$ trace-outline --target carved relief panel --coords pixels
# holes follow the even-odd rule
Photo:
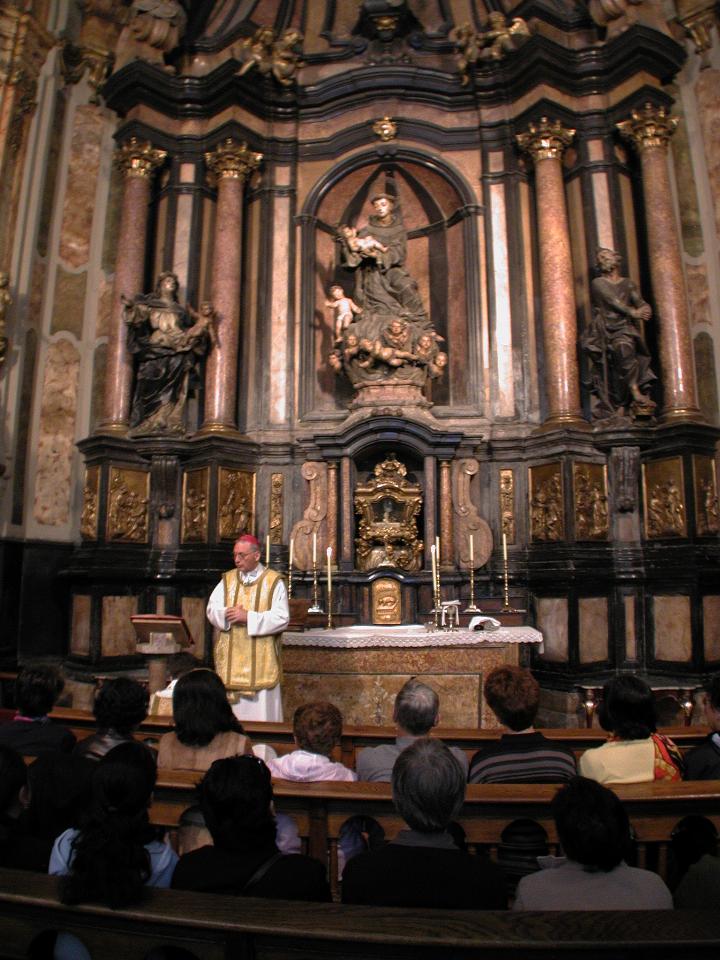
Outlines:
[[[245,533],[254,533],[255,519],[255,476],[253,472],[220,467],[218,474],[218,502],[217,525],[218,538],[222,540],[232,540]]]
[[[325,548],[325,542],[328,494],[328,465],[320,461],[308,461],[301,467],[301,475],[308,485],[307,505],[303,513],[303,518],[293,526],[291,536],[294,546],[294,563],[299,570],[312,570],[312,549],[314,537],[317,546],[318,556],[322,556]]]
[[[473,566],[475,570],[486,564],[492,552],[493,544],[492,532],[486,521],[480,516],[476,507],[472,501],[470,487],[472,479],[479,472],[479,462],[473,458],[465,458],[452,463],[454,526],[454,530],[457,564],[468,570],[470,563],[470,537],[473,537]]]
[[[96,540],[98,536],[98,520],[100,473],[100,466],[94,465],[86,468],[83,495],[83,506],[80,524],[80,530],[81,538],[85,540]]]
[[[381,578],[372,582],[371,591],[372,615],[372,622],[376,624],[397,625],[402,623],[401,608],[401,590],[399,582],[389,578]]]
[[[687,537],[687,530],[683,464],[680,456],[647,462],[642,465],[645,533],[648,539],[656,539],[668,537]]]
[[[283,522],[284,486],[284,477],[282,473],[273,473],[271,477],[270,506],[270,521],[269,525],[270,529],[269,535],[271,544],[282,544]]]
[[[210,472],[209,467],[187,471],[183,476],[181,543],[199,542],[204,543],[208,541],[208,511]]]
[[[516,538],[515,507],[514,503],[515,487],[514,472],[511,468],[500,469],[499,482],[499,489],[501,533],[505,534],[508,544],[515,544]]]
[[[148,543],[149,511],[149,496],[150,476],[147,471],[114,467],[110,467],[107,507],[106,535],[108,540],[124,542]]]
[[[606,469],[604,464],[588,463],[573,463],[573,492],[575,535],[576,540],[603,540],[607,539],[609,529]]]
[[[565,539],[565,526],[562,469],[562,464],[557,462],[529,468],[529,493],[530,535],[532,541],[556,542]]]
[[[716,536],[720,531],[720,513],[718,505],[718,492],[715,462],[711,456],[693,455],[693,483],[696,523],[696,531],[698,536]]]

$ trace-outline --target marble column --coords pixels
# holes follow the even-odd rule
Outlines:
[[[441,561],[442,568],[453,567],[454,563],[453,520],[453,512],[451,478],[451,462],[443,459],[440,463],[439,491],[440,513]]]
[[[561,160],[564,149],[572,141],[575,131],[563,127],[560,122],[543,117],[536,123],[531,123],[527,132],[516,136],[520,148],[530,156],[534,164],[543,330],[546,395],[548,414],[543,424],[545,430],[566,427],[585,428],[589,426],[581,414],[577,352],[577,325],[573,267]]]
[[[342,554],[342,569],[348,570],[352,569],[354,564],[353,541],[353,506],[354,500],[352,486],[352,462],[349,456],[344,456],[341,460],[341,532]]]
[[[118,242],[118,251],[113,289],[111,321],[108,342],[106,375],[103,414],[96,432],[125,434],[128,428],[131,400],[132,376],[132,362],[128,351],[122,297],[130,299],[143,292],[146,251],[146,241],[152,173],[166,160],[167,152],[153,148],[149,142],[142,142],[133,137],[118,148],[115,161],[125,175]]]
[[[338,533],[338,464],[331,461],[328,465],[327,510],[327,546],[332,548],[333,566],[338,565],[337,535]]]
[[[206,367],[204,418],[200,433],[236,433],[237,381],[241,281],[243,190],[245,181],[259,165],[263,155],[248,150],[247,145],[227,139],[213,151],[205,154],[210,180],[217,184],[217,201],[212,269],[211,298],[217,317],[217,342],[209,355]]]
[[[436,477],[436,461],[434,456],[425,456],[424,461],[424,512],[425,516],[424,533],[424,559],[425,569],[431,569],[431,545],[435,543],[437,529],[436,524],[436,508],[437,500]],[[441,553],[444,548],[441,542]]]
[[[641,109],[632,111],[631,118],[617,125],[621,135],[633,145],[640,158],[652,288],[656,307],[663,392],[662,422],[703,420],[696,400],[695,378],[686,294],[685,290],[678,229],[675,219],[667,157],[669,141],[678,123],[677,118],[668,117],[665,108],[646,103]]]

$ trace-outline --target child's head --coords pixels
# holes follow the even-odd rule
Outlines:
[[[336,299],[344,298],[344,292],[343,288],[339,285],[334,285],[330,287],[330,296]]]
[[[356,229],[349,225],[341,225],[339,229],[340,234],[346,238],[350,238],[355,237],[356,233]]]

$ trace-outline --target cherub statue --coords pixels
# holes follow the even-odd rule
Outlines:
[[[331,308],[335,311],[335,322],[334,326],[335,342],[341,342],[344,331],[353,321],[353,314],[362,314],[362,309],[351,298],[346,296],[341,285],[336,284],[330,287],[329,295],[332,299],[325,300],[325,306]]]
[[[298,48],[303,38],[302,34],[291,28],[278,37],[272,28],[264,26],[258,29],[252,37],[246,38],[232,49],[233,56],[242,62],[237,76],[243,76],[255,66],[264,77],[270,74],[283,86],[289,86],[294,80],[300,61]]]

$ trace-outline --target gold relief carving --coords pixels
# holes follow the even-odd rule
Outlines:
[[[399,582],[388,578],[381,578],[374,581],[371,586],[372,623],[376,624],[397,625],[402,623],[401,608],[401,590]]]
[[[423,545],[418,537],[417,518],[422,504],[421,485],[407,480],[407,468],[391,452],[385,460],[374,467],[373,474],[367,481],[356,486],[354,500],[356,512],[360,517],[356,542],[356,565],[359,570],[371,570],[383,567],[390,567],[413,571],[420,570]]]
[[[83,495],[83,505],[80,524],[80,530],[81,538],[85,540],[96,540],[98,536],[98,518],[100,471],[100,466],[91,466],[86,468]]]
[[[26,82],[31,84],[34,91],[37,78],[48,54],[55,44],[55,38],[31,15],[6,3],[0,5],[0,84],[21,85]]]
[[[284,477],[282,473],[276,473],[271,475],[270,510],[270,542],[273,544],[282,544],[283,519],[284,483]]]
[[[678,118],[670,117],[665,107],[659,107],[647,102],[642,108],[633,110],[630,118],[615,125],[623,138],[629,141],[638,152],[650,148],[659,147],[666,148],[679,122]]]
[[[167,157],[167,151],[153,148],[152,144],[147,141],[140,141],[134,136],[117,148],[115,156],[115,165],[124,172],[127,177],[136,177],[149,178],[159,166],[163,164]]]
[[[474,570],[484,566],[492,553],[493,543],[492,531],[487,523],[479,514],[471,498],[470,487],[472,479],[479,471],[479,462],[472,458],[465,458],[452,463],[452,471],[454,523],[454,531],[458,565],[464,569],[469,569],[470,561],[470,536],[473,535],[473,560]]]
[[[60,59],[61,70],[66,84],[77,84],[81,79],[87,70],[88,76],[88,83],[92,91],[89,103],[96,105],[100,103],[99,90],[110,74],[114,60],[114,54],[105,49],[89,45],[78,46],[68,42],[63,47]]]
[[[683,537],[687,535],[686,526],[686,512],[684,498],[684,480],[682,459],[678,457],[650,461],[642,465],[645,525],[646,538],[653,539],[668,537]]]
[[[541,117],[537,123],[529,123],[528,132],[516,135],[516,140],[521,150],[529,154],[534,163],[544,159],[561,160],[564,150],[572,141],[575,135],[575,129],[564,128],[559,120],[551,120],[546,117]]]
[[[107,522],[107,540],[144,543],[148,541],[149,505],[149,487],[150,477],[148,472],[144,471],[111,467],[108,497]]]
[[[320,461],[308,461],[301,467],[301,475],[308,485],[308,504],[303,513],[303,518],[293,526],[291,535],[294,545],[294,566],[301,570],[312,570],[312,538],[316,536],[318,561],[322,558],[325,547],[327,509],[328,499],[328,464]]]
[[[469,83],[469,70],[470,66],[484,60],[497,60],[519,48],[531,35],[526,21],[516,16],[508,25],[504,12],[492,10],[489,14],[485,30],[478,32],[468,23],[453,29],[450,34],[450,39],[454,42],[457,49],[455,54],[463,86]]]
[[[575,538],[579,540],[606,540],[609,531],[606,471],[604,464],[586,463],[573,463],[573,470]]]
[[[532,540],[557,542],[565,539],[565,531],[562,474],[562,465],[558,462],[530,468],[530,531]]]
[[[387,142],[393,139],[397,136],[397,125],[389,116],[385,116],[373,123],[372,129],[375,135],[383,142]]]
[[[210,472],[208,468],[186,471],[183,476],[181,542],[208,542],[208,509]]]
[[[515,510],[514,503],[514,471],[508,468],[500,470],[499,485],[500,507],[501,531],[506,537],[508,543],[513,544],[516,540]]]
[[[208,180],[212,185],[224,178],[245,181],[258,167],[263,158],[263,154],[250,151],[245,142],[239,144],[230,137],[216,147],[214,151],[205,153],[206,163],[209,169]]]
[[[218,538],[232,541],[243,533],[254,533],[255,517],[255,474],[251,472],[220,467],[218,479]]]
[[[693,455],[693,480],[696,522],[696,531],[698,536],[716,536],[720,531],[720,514],[718,502],[718,492],[715,462],[711,456]]]
[[[262,26],[252,35],[231,47],[231,55],[242,64],[236,75],[243,76],[255,67],[262,76],[271,75],[280,85],[289,86],[295,81],[297,72],[301,62],[303,35],[292,27],[278,35],[272,27]]]

